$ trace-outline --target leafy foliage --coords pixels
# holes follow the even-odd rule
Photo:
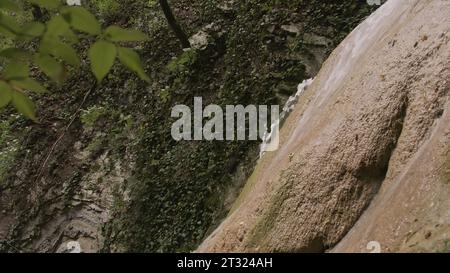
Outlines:
[[[43,93],[47,91],[40,81],[31,78],[30,68],[37,67],[52,80],[59,84],[63,83],[68,76],[68,66],[78,68],[81,63],[78,53],[75,49],[81,38],[90,41],[95,40],[88,52],[88,56],[92,71],[100,84],[111,69],[117,57],[127,68],[134,72],[142,79],[148,82],[150,78],[146,75],[138,54],[132,49],[122,47],[119,43],[123,42],[146,41],[149,37],[140,31],[124,29],[117,26],[110,26],[104,29],[94,15],[86,9],[80,6],[67,6],[60,0],[25,0],[28,2],[48,11],[50,17],[45,23],[34,20],[24,23],[19,23],[16,18],[16,14],[25,12],[24,7],[11,0],[0,0],[0,36],[12,39],[14,46],[0,49],[0,59],[7,61],[4,67],[0,66],[0,109],[11,103],[18,112],[31,119],[36,120],[35,107],[29,96],[29,92]],[[32,51],[33,45],[23,48],[19,47],[25,42],[32,42],[38,45],[36,49]]]
[[[115,45],[109,42],[101,40],[95,43],[91,48],[88,55],[91,62],[91,67],[94,74],[100,83],[107,74],[113,65],[117,55],[117,51]]]

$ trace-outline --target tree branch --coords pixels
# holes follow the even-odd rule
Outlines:
[[[170,27],[171,27],[173,31],[181,43],[183,48],[190,48],[191,46],[187,36],[180,26],[177,22],[167,1],[168,0],[159,0],[159,2],[166,18]]]

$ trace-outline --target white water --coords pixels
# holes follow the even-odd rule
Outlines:
[[[272,141],[279,141],[277,134],[280,128],[291,112],[293,111],[301,96],[308,88],[313,82],[313,79],[304,80],[301,84],[299,84],[297,88],[297,92],[293,95],[289,97],[283,108],[279,118],[275,123],[271,125],[270,133],[268,132],[264,133],[263,141],[260,147],[259,159],[261,159],[265,152],[269,150],[268,147],[273,145]]]

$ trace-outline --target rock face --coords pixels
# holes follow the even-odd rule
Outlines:
[[[171,107],[181,104],[192,105],[194,97],[203,96],[204,104],[233,105],[264,105],[281,104],[296,91],[297,84],[305,79],[315,76],[323,62],[340,41],[376,8],[360,0],[333,2],[318,0],[272,1],[268,0],[226,1],[183,0],[170,1],[176,18],[196,45],[192,50],[184,51],[170,29],[156,1],[121,0],[117,1],[85,1],[106,25],[116,25],[145,32],[151,37],[148,42],[135,44],[152,82],[149,86],[118,65],[103,84],[94,90],[88,61],[61,87],[52,87],[51,92],[36,99],[40,123],[36,124],[5,111],[0,112],[0,252],[43,252],[68,251],[79,246],[82,252],[111,252],[122,251],[145,252],[186,252],[194,250],[225,216],[251,173],[257,160],[259,143],[254,141],[225,142],[187,141],[176,142],[171,136],[171,126],[176,119],[170,119]]]
[[[197,252],[225,252],[230,251],[311,252],[334,251],[365,252],[370,241],[379,242],[382,251],[446,251],[450,232],[450,179],[450,108],[449,101],[450,77],[450,2],[441,0],[390,0],[349,35],[326,61],[314,82],[303,96],[281,130],[281,147],[276,153],[266,154],[257,167],[227,219],[204,241]]]

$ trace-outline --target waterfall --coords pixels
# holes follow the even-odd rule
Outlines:
[[[288,98],[283,108],[279,118],[275,123],[271,125],[271,131],[264,134],[262,145],[261,143],[259,157],[261,159],[271,142],[274,138],[274,133],[278,132],[283,123],[294,109],[299,100],[301,96],[308,88],[312,84],[315,79],[311,78],[304,81],[298,85],[296,93]]]

